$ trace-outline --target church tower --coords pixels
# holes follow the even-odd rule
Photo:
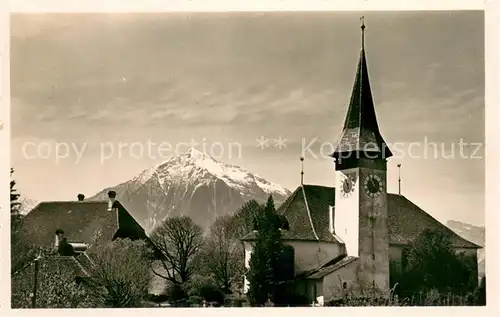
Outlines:
[[[387,216],[388,211],[387,194],[386,160],[393,155],[379,132],[369,81],[364,40],[365,26],[362,18],[361,30],[362,42],[355,80],[343,129],[333,155],[335,160],[336,178],[335,211],[334,226],[335,234],[345,242],[347,255],[359,258],[359,280],[368,287],[373,285],[382,290],[387,290],[389,286],[389,255]]]

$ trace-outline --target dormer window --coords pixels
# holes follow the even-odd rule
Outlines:
[[[279,226],[280,230],[289,230],[290,228],[289,223],[286,217],[285,217],[281,215],[279,217]]]

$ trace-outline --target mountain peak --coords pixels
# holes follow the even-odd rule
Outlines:
[[[205,152],[200,151],[193,147],[188,150],[188,151],[181,155],[180,156],[182,162],[186,162],[187,161],[192,163],[200,167],[210,169],[210,166],[217,165],[222,165],[224,164],[220,162],[211,157],[210,155]]]
[[[194,159],[199,159],[206,158],[207,156],[211,158],[208,154],[205,153],[200,151],[194,147],[191,147],[190,149],[183,154],[183,156],[190,157]]]
[[[246,201],[253,199],[264,203],[271,193],[277,203],[282,202],[288,197],[290,191],[277,184],[271,182],[239,166],[227,164],[221,161],[216,160],[206,153],[194,148],[190,149],[179,156],[174,156],[163,162],[145,170],[129,181],[111,187],[117,192],[118,197],[145,228],[149,230],[166,217],[177,215],[188,215],[199,224],[205,226],[210,225],[217,216],[233,213]],[[96,195],[94,199],[105,199],[107,191],[112,188],[106,188]]]

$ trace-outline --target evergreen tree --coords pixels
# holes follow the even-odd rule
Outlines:
[[[17,189],[15,188],[16,182],[12,177],[14,170],[12,167],[10,170],[11,179],[10,182],[10,203],[11,225],[11,232],[17,230],[19,226],[21,217],[20,210],[21,204],[19,201],[20,195],[21,194],[17,193]]]
[[[253,306],[262,306],[269,300],[275,302],[278,298],[279,293],[282,291],[281,285],[283,284],[282,277],[280,270],[280,261],[283,248],[281,240],[280,223],[280,219],[277,214],[272,196],[270,196],[268,200],[262,216],[257,220],[257,235],[256,240],[250,261],[250,269],[248,275],[250,286],[248,293],[249,299]]]
[[[20,194],[17,193],[17,189],[16,188],[15,189],[16,181],[12,179],[12,175],[14,172],[13,168],[11,168],[10,171],[11,178],[10,183],[10,193],[11,211],[11,215],[17,215],[19,214],[20,208],[21,203],[19,202]]]
[[[15,187],[16,182],[11,178],[14,171],[11,167],[10,174],[11,176],[10,184],[11,222],[11,271],[15,272],[32,260],[35,256],[36,250],[30,248],[22,238],[21,227],[22,216],[20,213],[20,208],[19,195]]]

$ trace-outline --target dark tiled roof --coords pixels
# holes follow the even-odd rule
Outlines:
[[[63,267],[68,271],[73,273],[75,277],[88,277],[89,275],[87,270],[79,263],[75,257],[71,256],[51,256],[40,259],[42,270],[45,266],[49,266],[53,267],[56,266]]]
[[[81,242],[89,244],[93,242],[100,234],[102,238],[110,241],[117,230],[116,212],[108,212],[108,203],[105,201],[58,201],[54,202],[43,202],[36,206],[31,212],[27,214],[23,221],[23,234],[33,245],[53,245],[55,237],[55,230],[62,229],[69,242]]]
[[[298,187],[278,209],[277,213],[283,216],[288,220],[289,226],[289,230],[282,230],[282,238],[293,240],[306,240],[332,242],[340,242],[336,237],[329,232],[329,205],[334,206],[335,192],[334,188],[311,185],[304,185]],[[255,239],[257,233],[251,232],[241,240],[250,240]]]
[[[22,228],[25,239],[32,245],[43,246],[53,245],[55,241],[55,233],[57,229],[62,229],[69,242],[82,242],[87,244],[98,243],[101,241],[110,241],[118,236],[121,237],[142,238],[146,237],[143,229],[124,207],[116,200],[113,207],[118,208],[118,217],[116,211],[108,211],[108,201],[58,201],[56,202],[43,202],[38,205],[24,218]]]
[[[458,235],[403,196],[394,194],[388,194],[388,219],[389,243],[393,245],[406,245],[412,241],[425,229],[430,229],[437,230],[449,235],[454,247],[469,248],[479,248],[481,247],[469,241],[464,239]],[[283,239],[315,240],[315,236],[310,223],[307,210],[306,210],[301,187],[299,187],[290,196],[278,209],[278,213],[283,214],[288,220],[290,224],[290,231],[283,230]],[[304,185],[310,212],[315,231],[319,238],[324,241],[338,241],[335,236],[331,235],[328,230],[329,224],[329,213],[328,206],[334,202],[335,189],[331,187]],[[255,239],[256,235],[253,231],[242,239],[249,240]]]
[[[342,256],[331,260],[331,261],[319,266],[316,268],[305,273],[301,275],[301,277],[311,279],[318,279],[322,278],[327,275],[359,259],[358,257],[348,256]]]
[[[351,152],[355,151],[362,152],[373,152],[380,153],[382,157],[387,158],[393,155],[379,132],[369,80],[365,51],[362,47],[357,68],[356,76],[342,133],[334,152],[333,156],[337,158],[342,152]]]
[[[474,248],[479,248],[481,247],[461,237],[443,224],[424,211],[405,197],[401,195],[393,194],[388,194],[388,219],[389,241],[392,244],[397,244],[406,245],[412,241],[425,229],[430,229],[439,231],[450,236],[453,247]]]

